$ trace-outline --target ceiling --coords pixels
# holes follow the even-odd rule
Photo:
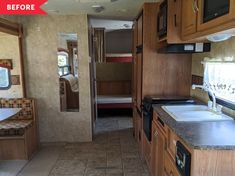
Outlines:
[[[106,32],[108,31],[124,29],[131,29],[133,24],[133,22],[131,21],[119,20],[103,19],[90,18],[90,23],[93,28],[105,28]]]
[[[41,7],[45,10],[50,14],[72,15],[79,14],[87,14],[93,17],[103,18],[107,18],[123,20],[132,20],[135,18],[144,2],[156,2],[160,0],[48,0],[48,2],[44,5]],[[98,5],[102,6],[101,12],[97,13],[92,6],[94,5]]]

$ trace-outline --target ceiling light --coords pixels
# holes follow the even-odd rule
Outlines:
[[[228,34],[215,34],[213,35],[207,36],[207,39],[212,42],[219,42],[224,41],[229,39],[234,35]]]
[[[122,25],[126,28],[130,28],[130,26],[131,25],[127,24]]]

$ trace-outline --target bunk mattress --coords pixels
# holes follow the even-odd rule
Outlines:
[[[104,108],[132,108],[132,99],[131,95],[110,95],[108,96],[104,95],[100,95],[98,96],[97,97],[97,107],[101,109]]]

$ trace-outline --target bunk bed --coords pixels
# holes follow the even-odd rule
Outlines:
[[[97,80],[97,97],[96,101],[98,110],[98,112],[123,111],[128,112],[133,109],[132,108],[133,106],[131,92],[131,80],[124,80],[127,78],[123,77],[120,81],[120,79]],[[106,53],[106,63],[127,63],[131,64],[132,60],[133,62],[133,57],[131,53]],[[106,73],[107,76],[110,73]]]
[[[98,109],[131,109],[132,107],[132,99],[131,95],[98,95],[97,98],[97,105]]]
[[[106,62],[132,62],[133,58],[132,54],[130,53],[120,53],[122,54],[118,53],[107,53],[106,56]]]

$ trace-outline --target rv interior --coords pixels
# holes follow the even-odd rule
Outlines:
[[[41,7],[49,14],[45,15],[0,15],[0,21],[0,176],[235,176],[235,34],[235,0],[105,0],[50,0]]]

